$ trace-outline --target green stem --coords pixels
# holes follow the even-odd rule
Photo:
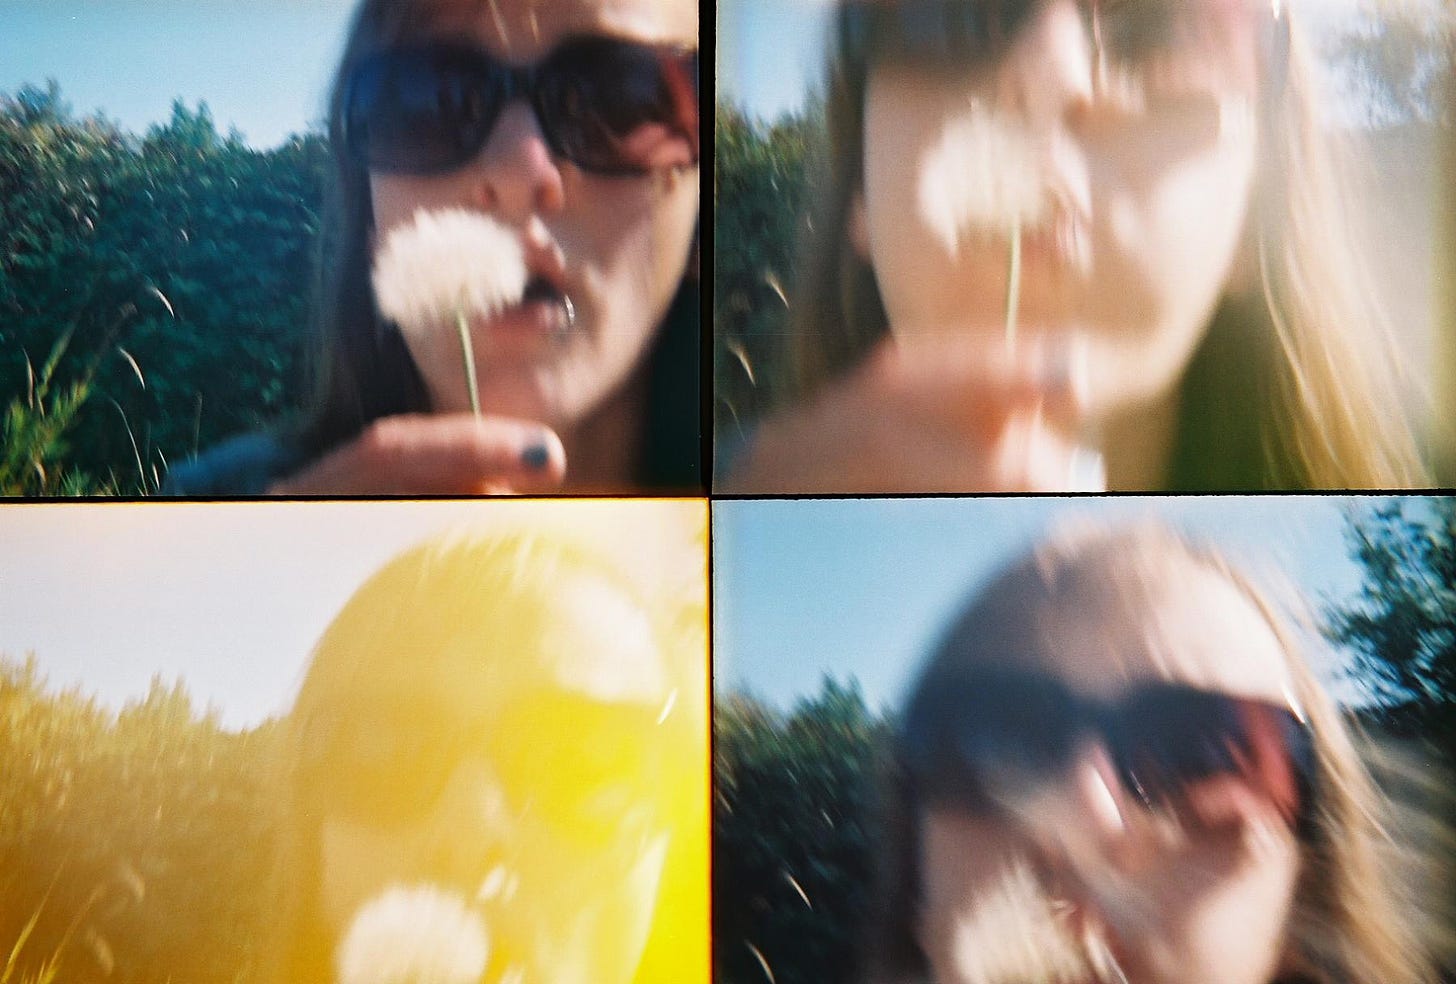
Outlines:
[[[475,361],[468,323],[463,304],[457,306],[457,326],[462,352],[472,412],[476,418],[481,417],[481,411]]]
[[[1005,304],[1005,338],[1008,349],[1015,345],[1016,337],[1021,273],[1021,221],[1018,215],[1013,221],[1009,248],[1008,277]]]

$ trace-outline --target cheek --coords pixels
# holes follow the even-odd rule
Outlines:
[[[1202,338],[1221,298],[1232,288],[1231,279],[1245,245],[1245,231],[1254,170],[1254,148],[1251,140],[1225,141],[1203,155],[1141,174],[1119,162],[1103,165],[1100,213],[1095,220],[1096,263],[1087,301],[1088,322],[1100,342],[1103,364],[1093,370],[1094,403],[1127,406],[1162,393],[1175,384]]]
[[[319,857],[321,914],[325,924],[336,938],[342,936],[360,907],[389,885],[419,881],[418,876],[411,877],[413,865],[412,852],[404,847],[399,837],[330,818],[323,823],[320,833]]]
[[[1210,307],[1227,282],[1242,241],[1254,176],[1254,148],[1252,139],[1226,139],[1205,153],[1150,174],[1130,173],[1127,196],[1109,208],[1109,228],[1119,247],[1145,272],[1146,289],[1169,313],[1170,320],[1191,321]]]
[[[569,263],[578,265],[589,292],[590,314],[602,323],[603,333],[649,336],[663,315],[684,274],[689,258],[698,211],[698,169],[665,171],[630,181],[597,181],[584,175],[578,187],[568,189],[568,199],[577,203],[554,226]]]
[[[419,177],[404,175],[371,174],[370,179],[370,196],[376,236],[380,241],[392,228],[411,222],[419,210],[437,210],[460,207],[468,198],[463,182],[449,177]]]
[[[920,907],[916,917],[916,936],[934,966],[948,968],[956,963],[955,941],[959,927],[986,892],[999,883],[1009,863],[1020,854],[1019,844],[1001,826],[964,815],[932,811],[921,819],[918,869],[920,876]]]
[[[1288,947],[1287,933],[1299,868],[1298,850],[1291,841],[1276,849],[1264,850],[1256,864],[1246,864],[1219,886],[1193,914],[1184,930],[1190,952],[1177,961],[1184,966],[1219,968],[1216,979],[1231,984],[1260,984],[1271,979]]]
[[[631,980],[654,919],[668,841],[667,836],[622,840],[585,853],[577,846],[541,835],[524,837],[514,865],[520,881],[511,899],[488,913],[503,937],[502,944],[529,963],[537,980],[589,980],[612,984]]]
[[[926,184],[950,119],[944,104],[945,94],[907,80],[872,80],[867,94],[865,114],[864,215],[870,260],[893,328],[899,334],[944,328],[945,323],[977,318],[969,307],[996,291],[966,288],[999,272],[974,268],[986,256],[982,250],[960,251],[949,203],[934,201],[934,183]],[[956,93],[960,106],[968,100],[969,87]]]

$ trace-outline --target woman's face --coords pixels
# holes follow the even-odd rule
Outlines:
[[[529,277],[551,288],[539,297],[528,287],[526,302],[482,323],[471,324],[483,411],[571,428],[615,395],[641,363],[687,267],[698,211],[697,149],[676,135],[657,132],[634,135],[650,143],[640,154],[656,163],[650,173],[610,176],[588,171],[551,153],[534,112],[524,99],[508,102],[475,160],[444,175],[370,174],[376,248],[389,231],[412,220],[418,210],[457,208],[480,211],[505,224],[522,242]],[[519,66],[536,63],[569,37],[585,35],[697,48],[699,11],[694,0],[508,0],[418,0],[429,8],[429,37],[477,45],[493,57]],[[469,410],[470,402],[454,331],[407,339],[437,410]],[[559,295],[568,297],[575,317],[568,323]]]
[[[673,700],[662,655],[650,624],[634,601],[593,575],[555,577],[549,603],[503,606],[488,640],[446,645],[403,679],[362,681],[362,693],[340,700],[349,721],[328,730],[333,749],[320,800],[320,903],[325,927],[340,940],[362,907],[390,888],[428,884],[461,897],[483,924],[490,951],[485,980],[575,980],[622,984],[632,979],[652,922],[674,821],[662,795],[664,728]]]
[[[855,240],[872,263],[893,331],[902,341],[945,332],[976,332],[995,340],[1005,332],[1011,237],[1018,223],[1022,234],[1018,335],[1085,348],[1092,414],[1126,410],[1165,395],[1187,363],[1237,265],[1255,170],[1258,0],[1152,0],[1146,3],[1103,4],[1095,20],[1087,11],[1097,5],[1056,0],[1032,6],[1003,55],[983,65],[883,56],[870,69],[866,96],[863,195]]]
[[[939,984],[1031,980],[1001,966],[1007,977],[977,970],[974,961],[1010,934],[1043,935],[1034,959],[1050,960],[1059,952],[1078,954],[1079,971],[1047,980],[1118,980],[1115,974],[1094,971],[1097,959],[1110,955],[1133,984],[1268,984],[1286,956],[1286,929],[1300,867],[1299,841],[1274,800],[1246,775],[1206,776],[1150,808],[1121,780],[1105,735],[1085,732],[1059,767],[1005,789],[992,809],[930,807],[920,817],[921,906],[916,931]],[[1179,569],[1136,603],[1064,606],[1040,619],[1042,657],[1023,669],[1039,669],[1079,697],[1108,704],[1149,683],[1168,682],[1290,706],[1291,685],[1279,641],[1256,607],[1224,578],[1206,570]],[[1032,897],[1049,916],[1014,921],[1006,912],[1029,904]],[[1031,871],[1034,893],[1016,879]]]

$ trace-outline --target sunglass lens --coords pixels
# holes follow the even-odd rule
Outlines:
[[[352,96],[351,125],[356,149],[372,169],[384,171],[426,172],[457,167],[469,160],[480,147],[499,109],[499,83],[491,85],[484,66],[462,53],[446,51],[414,51],[383,56],[361,67]]]
[[[1149,695],[1126,706],[1120,733],[1113,742],[1117,764],[1128,787],[1150,805],[1179,798],[1193,785],[1214,776],[1233,776],[1251,785],[1291,819],[1300,807],[1302,778],[1308,767],[1298,746],[1305,735],[1302,725],[1286,710],[1260,701],[1182,691]]]
[[[971,64],[997,58],[1023,25],[1037,0],[859,0],[845,7],[841,29],[846,50],[858,57],[921,64]]]
[[[691,146],[698,127],[696,82],[690,56],[675,57],[647,47],[603,39],[589,40],[563,48],[541,74],[536,100],[538,115],[544,120],[557,153],[588,170],[603,173],[640,173],[662,163],[664,141],[677,141],[680,156],[696,161],[696,148]]]
[[[1082,724],[1065,690],[1055,683],[1030,674],[1009,672],[986,674],[962,689],[950,688],[943,693],[947,704],[939,713],[949,745],[954,751],[951,763],[937,763],[943,784],[951,780],[979,797],[1059,770],[1068,761],[1074,737]],[[940,744],[942,740],[931,736],[926,746]]]

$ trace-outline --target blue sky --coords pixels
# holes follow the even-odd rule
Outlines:
[[[23,84],[43,85],[48,77],[58,80],[63,97],[83,116],[99,110],[138,134],[170,117],[173,99],[180,97],[191,106],[206,100],[223,134],[235,125],[254,147],[270,148],[322,117],[328,79],[341,46],[353,0],[0,0],[0,92],[14,92]]]
[[[322,117],[325,89],[355,0],[0,0],[0,93],[55,77],[68,101],[82,114],[100,111],[138,133],[169,117],[173,99],[181,97],[190,105],[206,100],[223,132],[235,125],[254,147],[269,148]],[[718,0],[717,86],[766,119],[799,105],[807,86],[817,82],[823,58],[821,42],[828,0]],[[1318,31],[1347,24],[1359,0],[1300,0],[1301,16]]]
[[[1002,563],[1023,551],[1047,528],[1074,515],[1110,519],[1158,516],[1215,544],[1258,576],[1286,576],[1310,599],[1347,597],[1360,586],[1360,569],[1348,559],[1342,537],[1344,509],[1372,509],[1378,499],[1305,497],[1181,497],[1177,498],[750,501],[719,502],[714,505],[715,685],[720,690],[745,690],[784,709],[817,690],[824,675],[857,678],[871,707],[893,706],[900,697],[910,673],[966,594]],[[1333,663],[1322,667],[1327,680],[1333,679]]]

